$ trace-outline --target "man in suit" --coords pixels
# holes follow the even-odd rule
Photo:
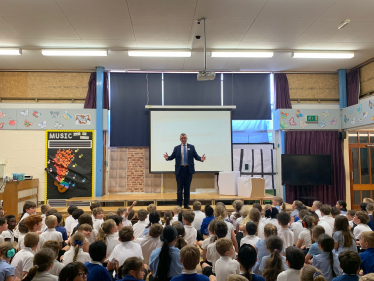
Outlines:
[[[190,144],[187,144],[187,135],[183,133],[180,136],[181,145],[175,146],[173,152],[169,157],[166,152],[164,155],[165,160],[169,161],[175,159],[175,172],[177,184],[177,205],[182,206],[183,196],[183,188],[184,190],[184,208],[191,209],[189,206],[190,194],[190,185],[192,180],[192,176],[195,172],[194,165],[194,158],[198,161],[204,162],[206,158],[204,154],[201,158],[197,153],[194,146]]]

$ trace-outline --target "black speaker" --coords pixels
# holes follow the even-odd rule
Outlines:
[[[346,139],[347,137],[347,132],[345,131],[340,131],[339,134],[339,139]]]

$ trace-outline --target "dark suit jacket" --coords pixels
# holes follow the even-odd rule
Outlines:
[[[196,161],[201,161],[201,158],[197,153],[195,149],[194,145],[188,144],[187,142],[187,158],[188,170],[190,174],[194,174],[195,173],[194,164],[194,159],[198,160]],[[168,157],[168,160],[172,160],[175,159],[175,175],[178,175],[180,171],[181,167],[182,156],[181,153],[181,145],[179,145],[174,147],[173,153]]]

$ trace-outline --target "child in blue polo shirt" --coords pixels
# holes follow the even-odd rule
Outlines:
[[[361,248],[366,250],[358,255],[361,257],[361,263],[360,267],[363,271],[364,276],[365,275],[369,273],[374,273],[374,232],[372,231],[364,231],[366,232],[362,232],[360,240]]]
[[[334,278],[333,281],[358,281],[359,279],[358,273],[360,269],[360,265],[361,261],[360,257],[357,252],[349,250],[347,250],[340,253],[339,256],[340,267],[341,267],[343,271],[343,275]]]
[[[87,267],[88,271],[87,281],[101,280],[104,281],[110,281],[112,280],[107,269],[102,265],[106,257],[106,252],[107,248],[106,244],[102,241],[96,241],[89,246],[89,254],[92,260],[92,262],[86,262],[85,265]]]

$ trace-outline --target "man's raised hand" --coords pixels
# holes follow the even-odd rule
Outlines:
[[[167,160],[168,160],[168,156],[167,152],[162,156]]]
[[[206,159],[205,153],[201,158],[201,160],[203,163]]]

